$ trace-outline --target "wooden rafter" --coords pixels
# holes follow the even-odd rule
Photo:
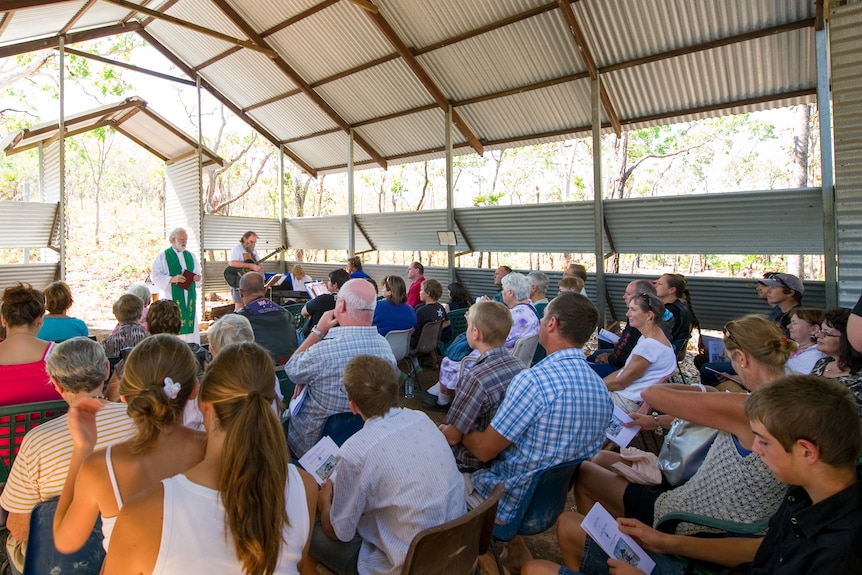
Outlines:
[[[201,77],[201,85],[230,110],[265,138],[277,148],[281,147],[279,140],[268,130],[234,104],[206,80]],[[190,77],[196,77],[194,70],[187,65],[163,45],[154,37],[146,31],[141,29],[137,33],[172,63]],[[317,178],[317,171],[288,149],[284,149],[284,153],[298,166],[304,171],[313,177]]]
[[[366,12],[368,16],[395,49],[420,82],[430,94],[442,111],[446,111],[450,104],[448,100],[388,22],[382,14]],[[453,123],[470,144],[477,154],[483,155],[484,150],[483,145],[458,113],[454,110],[451,115]]]
[[[272,58],[277,56],[276,52],[268,47],[262,46],[255,42],[233,37],[193,23],[133,3],[126,0],[103,0],[130,10],[144,14],[196,32],[205,35],[252,50],[263,53]]]
[[[584,35],[577,20],[568,0],[557,0],[558,5],[577,46],[582,59],[590,74],[591,78],[595,79],[599,77],[599,72]],[[610,120],[616,134],[620,136],[621,130],[620,122],[614,106],[606,89],[604,82],[600,82],[600,97],[604,108]]]
[[[277,55],[273,60],[274,64],[301,89],[303,93],[313,101],[323,112],[345,132],[349,132],[351,128],[348,122],[341,117],[283,58]],[[224,0],[212,0],[215,5],[238,27],[250,38],[259,45],[269,47],[265,40],[254,30],[252,26],[248,23]],[[386,161],[367,141],[358,134],[354,134],[354,141],[372,158],[382,167],[386,169]]]
[[[141,30],[142,26],[136,22],[132,22],[124,24],[114,25],[67,34],[65,40],[65,44],[70,44]],[[51,48],[57,48],[59,45],[59,36],[44,38],[0,47],[0,58]]]

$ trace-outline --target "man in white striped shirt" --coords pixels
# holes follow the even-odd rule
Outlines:
[[[31,430],[24,438],[0,499],[0,506],[9,512],[6,524],[10,534],[7,540],[7,551],[10,561],[20,574],[23,568],[31,511],[38,503],[58,497],[65,483],[73,448],[65,414]],[[98,438],[95,448],[99,449],[131,438],[136,431],[133,421],[127,414],[126,404],[109,402],[103,396],[103,386],[108,374],[108,361],[102,346],[88,338],[78,337],[56,344],[46,359],[46,368],[52,383],[65,401],[70,405],[79,398],[90,397],[101,400],[105,407],[96,413]]]

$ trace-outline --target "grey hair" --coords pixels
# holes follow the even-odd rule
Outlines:
[[[127,293],[134,295],[143,301],[145,308],[151,301],[151,292],[149,288],[146,284],[142,283],[131,284],[127,289]]]
[[[549,280],[548,276],[544,273],[540,271],[531,271],[527,276],[531,282],[532,286],[535,286],[538,293],[543,294],[547,291]]]
[[[513,290],[516,300],[522,300],[527,299],[530,295],[531,282],[525,275],[515,272],[511,272],[502,278],[502,286],[503,290]]]
[[[101,387],[104,383],[107,375],[107,367],[108,359],[102,345],[86,337],[76,337],[54,345],[46,359],[46,371],[64,388],[73,393],[90,392]]]
[[[210,352],[214,355],[231,343],[251,342],[255,341],[254,333],[250,322],[245,316],[236,314],[227,314],[219,319],[207,330],[208,338],[210,345]]]
[[[656,290],[654,285],[651,281],[643,279],[639,279],[634,281],[636,294],[647,293],[652,295],[656,295]]]
[[[366,312],[372,314],[376,307],[376,298],[373,298],[369,301],[364,298],[353,288],[366,280],[360,278],[350,280],[340,287],[338,294],[338,299],[345,301],[348,314],[353,315],[360,312]]]
[[[185,228],[179,227],[170,232],[169,238],[168,238],[170,242],[173,242],[176,238],[181,232],[186,232]]]

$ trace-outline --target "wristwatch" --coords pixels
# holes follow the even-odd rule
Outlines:
[[[662,426],[660,425],[658,417],[659,415],[660,414],[656,411],[652,411],[651,415],[652,415],[656,424],[656,427],[654,431],[657,436],[661,436],[664,434],[664,430]]]

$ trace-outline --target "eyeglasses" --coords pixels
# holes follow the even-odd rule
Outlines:
[[[740,347],[738,342],[735,339],[729,327],[729,323],[724,326],[723,331],[725,338],[733,342],[738,347]]]
[[[825,330],[822,328],[818,328],[817,337],[834,337],[838,338],[842,337],[843,333],[830,333]]]

